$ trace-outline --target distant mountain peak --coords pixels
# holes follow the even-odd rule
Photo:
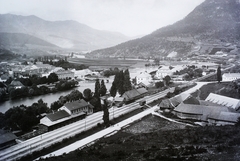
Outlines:
[[[159,29],[146,36],[139,39],[129,41],[113,47],[107,49],[94,51],[89,54],[89,56],[112,56],[129,57],[133,56],[138,57],[154,57],[165,56],[172,51],[176,51],[181,54],[187,54],[191,49],[196,42],[208,41],[210,40],[214,42],[222,41],[226,42],[237,43],[240,41],[240,0],[205,0],[183,19],[173,24]]]
[[[9,33],[18,33],[27,34],[41,39],[45,41],[60,47],[65,48],[77,50],[92,50],[97,49],[104,48],[116,45],[126,41],[130,39],[130,38],[122,34],[112,32],[97,30],[73,20],[57,21],[47,21],[38,17],[34,15],[23,16],[19,15],[9,14],[0,14],[0,32]]]

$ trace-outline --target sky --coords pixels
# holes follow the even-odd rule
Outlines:
[[[27,16],[28,15],[34,15],[43,19],[51,21],[66,20],[74,20],[91,27],[95,29],[118,32],[130,37],[146,35],[160,28],[171,24],[184,18],[188,14],[197,6],[205,0],[0,0],[0,14],[4,14],[8,13]]]

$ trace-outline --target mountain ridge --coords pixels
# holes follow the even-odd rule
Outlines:
[[[122,42],[129,40],[130,38],[120,33],[115,32],[111,32],[94,29],[86,25],[73,20],[57,21],[49,21],[45,20],[33,15],[27,16],[23,16],[8,14],[0,14],[0,32],[11,33],[22,33],[34,36],[62,48],[72,49],[87,50],[91,50],[113,46]]]
[[[170,52],[175,51],[179,53],[180,57],[189,53],[196,44],[200,42],[224,42],[239,43],[240,39],[240,5],[239,0],[206,0],[199,5],[183,19],[171,25],[166,26],[154,31],[154,32],[139,39],[133,40],[128,41],[112,47],[105,49],[96,50],[87,54],[90,57],[106,57],[110,56],[117,57],[163,57],[167,56]]]

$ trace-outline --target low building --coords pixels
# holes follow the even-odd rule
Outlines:
[[[133,89],[129,91],[127,91],[121,96],[124,98],[124,102],[127,102],[125,103],[129,102],[134,101],[145,96],[146,95],[148,91],[144,88],[140,88],[138,89]]]
[[[222,76],[222,81],[233,81],[239,79],[240,79],[240,73],[224,73]]]
[[[205,100],[206,101],[207,101],[218,104],[218,105],[225,106],[231,108],[235,110],[238,110],[240,106],[240,100],[238,99],[228,97],[212,93],[211,92]]]
[[[13,87],[15,89],[23,88],[25,86],[19,81],[14,80],[10,83],[9,87]]]
[[[17,138],[14,134],[10,132],[6,132],[2,130],[0,130],[0,150],[11,146],[16,144],[16,140]]]
[[[171,77],[176,71],[180,71],[185,68],[185,67],[181,65],[177,65],[175,66],[162,66],[158,69],[156,73],[156,77],[159,79],[162,79],[166,77],[167,75]]]
[[[146,85],[147,85],[151,84],[152,80],[152,76],[146,72],[141,72],[140,74],[136,76],[136,83],[138,84],[142,83]]]
[[[223,125],[234,125],[238,122],[240,117],[240,113],[224,112],[218,112],[220,113],[213,115],[215,114],[210,114],[208,117],[208,121],[210,125],[218,125],[216,126]]]
[[[40,121],[39,127],[41,130],[41,131],[45,132],[53,130],[69,124],[79,120],[85,118],[86,114],[82,112],[75,115],[71,115],[64,110],[59,110],[59,111],[49,114],[48,114],[43,118]]]
[[[60,110],[64,110],[71,115],[76,115],[74,114],[82,113],[82,112],[87,114],[88,115],[93,113],[93,109],[94,107],[90,104],[85,101],[85,100],[82,99],[77,101],[71,102],[64,104],[65,105],[61,107]]]
[[[223,112],[231,112],[231,111],[228,107],[220,106],[210,106],[200,105],[186,104],[182,103],[176,107],[173,111],[174,111],[173,113],[177,116],[182,119],[190,119],[203,121],[207,122],[208,120],[208,118],[211,114],[212,116],[216,113]]]
[[[58,77],[58,79],[65,79],[74,78],[74,72],[67,70],[63,71],[60,71],[56,72],[56,73]]]

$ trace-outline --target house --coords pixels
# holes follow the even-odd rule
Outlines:
[[[13,133],[4,131],[5,130],[0,130],[0,150],[11,146],[16,144],[16,140],[17,138]]]
[[[162,79],[166,77],[168,74],[169,76],[173,75],[174,71],[171,70],[169,66],[163,66],[159,68],[156,73],[156,77],[160,79]]]
[[[229,107],[235,110],[238,110],[240,106],[240,100],[238,99],[228,97],[212,93],[211,92],[205,100],[206,101],[207,101],[218,104],[219,105]]]
[[[156,77],[159,79],[163,79],[164,78],[168,75],[168,76],[172,76],[176,71],[180,71],[186,67],[182,65],[177,65],[175,66],[163,66],[159,67],[159,68],[156,73]]]
[[[75,69],[70,71],[74,72],[74,75],[77,76],[78,79],[86,79],[84,78],[88,75],[91,75],[92,73],[92,71],[90,69],[76,70]]]
[[[142,72],[136,76],[136,83],[138,84],[142,83],[146,85],[149,85],[152,81],[152,76],[146,72]]]
[[[10,83],[9,87],[14,87],[12,88],[18,89],[24,87],[24,85],[19,81],[14,80]]]
[[[233,81],[239,79],[240,79],[240,73],[224,73],[222,76],[222,81]]]
[[[144,88],[140,88],[138,89],[133,89],[129,91],[127,91],[121,96],[124,98],[124,102],[129,102],[134,101],[145,96],[146,95],[148,91]]]
[[[65,71],[60,71],[56,72],[56,74],[58,77],[58,79],[63,79],[74,78],[74,72],[67,70],[63,70]]]
[[[61,110],[61,108],[59,111],[52,113],[48,114],[40,120],[39,128],[43,131],[45,132],[53,130],[61,127],[71,123],[79,120],[85,118],[86,114],[82,112],[75,115],[71,115],[67,112],[65,110]]]
[[[85,101],[86,100],[80,99],[82,100],[76,100],[78,101],[71,102],[64,104],[65,105],[61,107],[60,110],[64,110],[71,115],[73,115],[84,112],[85,113],[88,115],[93,113],[93,109],[94,107],[90,104]]]
[[[189,98],[192,98],[190,94],[182,93],[180,94],[175,96],[169,99],[165,99],[161,101],[158,105],[159,106],[161,110],[168,109],[172,109],[176,107],[182,102]],[[171,93],[173,93],[172,91]]]

